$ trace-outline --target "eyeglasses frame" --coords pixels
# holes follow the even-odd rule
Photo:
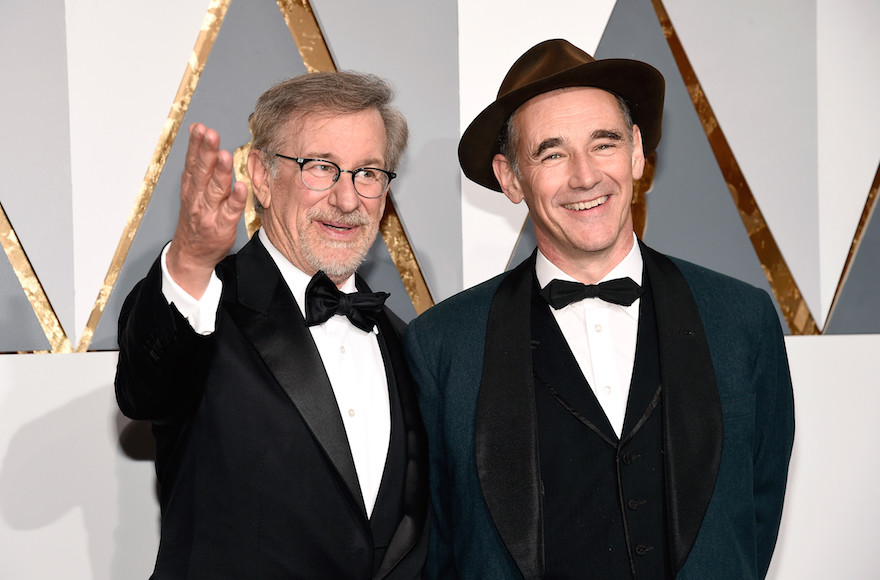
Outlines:
[[[397,177],[396,173],[375,167],[367,166],[361,167],[351,170],[344,170],[336,163],[329,160],[318,158],[307,158],[287,156],[279,153],[275,153],[276,157],[293,161],[299,165],[301,178],[302,183],[309,189],[313,191],[326,191],[333,187],[338,181],[342,173],[347,173],[351,174],[352,183],[355,190],[358,195],[366,199],[379,199],[388,192],[392,180]],[[337,173],[332,183],[325,188],[320,189],[309,186],[305,181],[303,177],[303,169],[305,164],[313,161],[317,161],[331,165],[337,169]],[[380,171],[388,176],[388,183],[382,193],[375,197],[362,194],[357,188],[355,181],[355,177],[356,173],[365,169]]]

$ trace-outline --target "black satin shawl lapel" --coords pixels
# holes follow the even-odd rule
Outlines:
[[[366,511],[347,437],[331,385],[319,353],[295,300],[272,259],[259,241],[257,235],[239,253],[236,261],[237,271],[238,305],[230,306],[230,311],[244,336],[251,342],[279,384],[290,399],[322,448],[341,476],[365,517]]]
[[[656,314],[660,355],[663,396],[665,467],[669,528],[674,570],[678,571],[686,559],[695,541],[714,489],[721,459],[723,428],[720,399],[707,338],[696,302],[685,279],[671,260],[640,243],[647,276],[650,281]]]
[[[494,523],[516,564],[526,580],[543,576],[543,535],[539,480],[534,382],[531,358],[530,309],[535,259],[535,253],[501,281],[490,307],[475,429],[475,457],[483,495]]]
[[[428,510],[427,500],[428,474],[426,438],[417,402],[414,395],[414,385],[404,358],[400,332],[394,328],[387,312],[379,317],[379,342],[385,359],[389,390],[396,392],[401,409],[403,427],[405,431],[406,462],[404,479],[403,516],[391,539],[380,567],[375,578],[384,578],[409,552],[425,529]],[[368,291],[366,287],[359,285],[359,290]]]

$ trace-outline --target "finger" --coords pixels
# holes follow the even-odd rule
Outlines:
[[[217,155],[217,159],[209,180],[205,189],[206,200],[210,205],[215,206],[223,203],[229,197],[233,184],[234,177],[233,164],[234,163],[233,156],[228,152],[224,150],[220,150]]]
[[[190,129],[190,136],[181,183],[181,196],[201,196],[206,189],[215,169],[219,155],[219,134],[199,123],[194,123]]]

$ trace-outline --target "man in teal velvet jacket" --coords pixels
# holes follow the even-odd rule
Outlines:
[[[597,60],[564,40],[550,40],[531,48],[510,68],[497,97],[466,129],[458,149],[462,169],[471,180],[505,194],[513,203],[527,202],[539,249],[515,269],[442,302],[412,322],[404,340],[429,438],[433,516],[427,573],[429,577],[493,578],[761,578],[766,575],[778,533],[794,429],[793,398],[783,338],[776,312],[766,293],[729,277],[655,252],[635,238],[631,209],[633,186],[660,137],[664,82],[658,70],[633,60]]]

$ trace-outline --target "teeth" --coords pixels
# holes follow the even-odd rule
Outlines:
[[[608,200],[608,196],[604,196],[589,202],[580,202],[563,206],[567,209],[574,210],[585,210],[593,208],[603,204]]]

